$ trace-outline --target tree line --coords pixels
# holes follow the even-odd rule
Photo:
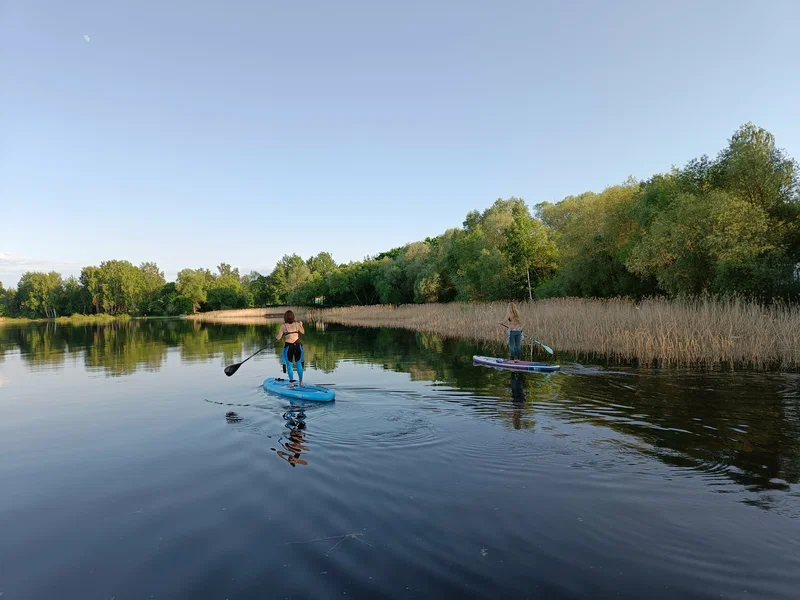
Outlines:
[[[590,192],[529,208],[521,198],[498,199],[488,210],[469,212],[461,227],[354,262],[339,265],[327,251],[306,259],[296,255],[284,256],[268,276],[254,271],[244,275],[224,262],[213,272],[207,269],[182,269],[174,282],[167,282],[155,262],[136,266],[127,261],[112,260],[84,268],[79,277],[62,278],[58,273],[25,272],[16,289],[0,289],[0,316],[50,317],[75,313],[92,314],[177,315],[200,311],[286,304],[357,305],[499,300],[562,296],[588,297],[719,294],[740,294],[767,300],[778,298],[795,299],[800,293],[800,190],[797,163],[775,144],[774,135],[749,123],[739,128],[716,158],[705,156],[641,182],[632,179],[598,193]]]

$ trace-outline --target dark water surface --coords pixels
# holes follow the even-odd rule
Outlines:
[[[142,321],[98,327],[0,327],[0,590],[3,600],[59,598],[99,599],[418,598],[800,598],[800,376],[792,374],[712,373],[621,369],[569,363],[556,375],[515,375],[471,366],[471,354],[490,349],[402,331],[320,327],[305,337],[308,382],[337,384],[334,404],[302,407],[262,391],[262,379],[281,373],[276,351],[263,354],[226,379],[221,369],[259,348],[278,326],[204,325],[181,321]]]

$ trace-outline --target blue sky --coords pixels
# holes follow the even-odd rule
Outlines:
[[[53,268],[67,274],[109,258],[157,262],[171,279],[178,269],[229,262],[243,270],[269,271],[282,254],[296,252],[305,257],[327,249],[342,263],[459,226],[468,210],[486,208],[498,197],[521,196],[531,204],[618,183],[630,175],[641,179],[704,153],[715,154],[740,124],[750,120],[776,134],[778,145],[800,159],[800,2],[679,1],[539,2],[320,0],[269,2],[44,1],[0,0],[0,281],[14,285],[23,270]]]

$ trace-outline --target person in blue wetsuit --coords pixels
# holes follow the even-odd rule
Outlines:
[[[300,334],[305,334],[302,321],[295,321],[295,316],[292,310],[287,310],[284,315],[284,321],[276,337],[276,342],[284,338],[285,343],[282,355],[282,362],[288,372],[290,383],[290,387],[294,387],[293,368],[293,363],[297,366],[299,385],[303,387],[303,373],[304,353],[303,346],[299,338]]]
[[[505,321],[509,330],[509,340],[510,360],[517,363],[521,357],[521,344],[523,332],[523,328],[517,306],[514,302],[510,303],[505,317]]]

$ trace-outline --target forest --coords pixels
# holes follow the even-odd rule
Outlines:
[[[643,181],[629,180],[602,190],[529,206],[520,198],[499,199],[484,212],[470,211],[461,225],[436,236],[345,264],[337,263],[327,251],[305,259],[294,254],[282,257],[270,274],[244,273],[223,262],[215,270],[183,268],[174,282],[167,282],[157,264],[110,260],[82,268],[80,275],[64,278],[59,273],[26,272],[15,288],[0,288],[0,317],[50,318],[75,314],[173,316],[202,311],[288,304],[336,306],[472,301],[520,300],[553,297],[625,297],[737,295],[765,302],[797,299],[800,294],[800,191],[797,162],[777,147],[773,134],[748,122],[739,128],[715,158],[704,156]]]

